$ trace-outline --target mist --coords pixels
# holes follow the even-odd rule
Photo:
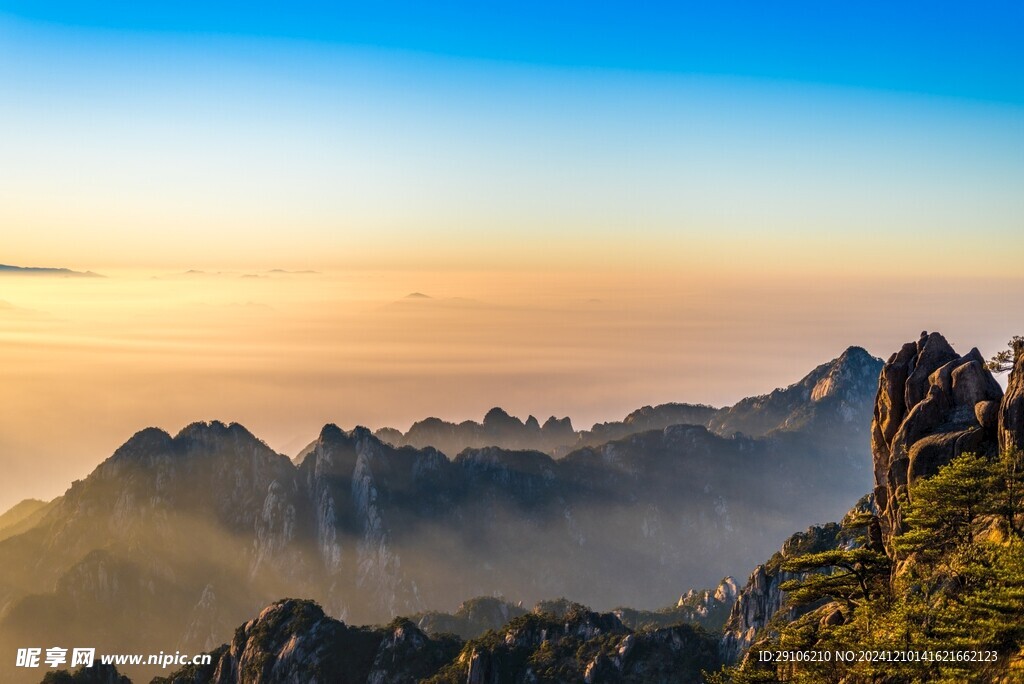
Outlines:
[[[277,450],[291,455],[310,442],[324,424],[406,427],[430,415],[454,421],[477,419],[495,405],[517,415],[570,416],[577,428],[620,418],[638,406],[674,401],[722,405],[793,382],[813,366],[854,344],[882,353],[923,328],[943,330],[955,345],[962,339],[982,343],[985,355],[1001,348],[1024,312],[1024,280],[953,280],[941,282],[787,279],[739,281],[654,272],[380,272],[284,273],[276,271],[148,272],[97,269],[105,278],[0,277],[0,356],[5,377],[0,387],[0,509],[28,497],[51,498],[82,477],[140,427],[159,426],[173,431],[195,420],[219,419],[244,423]],[[406,298],[416,291],[428,298]]]

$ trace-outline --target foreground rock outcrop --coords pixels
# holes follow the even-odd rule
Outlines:
[[[885,363],[879,381],[872,426],[872,447],[875,482],[874,493],[880,515],[883,537],[887,541],[902,528],[900,500],[909,495],[909,486],[918,479],[931,476],[961,453],[970,452],[990,455],[997,452],[999,440],[995,415],[1011,423],[1021,412],[1011,410],[1007,419],[1005,407],[1000,409],[1003,397],[1002,389],[986,367],[984,358],[976,348],[961,357],[940,333],[922,333],[918,342],[906,344]]]

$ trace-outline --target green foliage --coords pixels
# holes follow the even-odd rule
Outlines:
[[[795,605],[806,605],[826,599],[842,601],[851,609],[884,592],[890,565],[888,557],[883,553],[864,547],[848,549],[836,549],[803,556],[784,562],[782,570],[793,573],[810,573],[803,579],[784,582],[781,588],[789,593],[789,597]]]
[[[994,492],[993,496],[998,514],[1002,517],[1007,535],[1020,537],[1024,531],[1018,519],[1024,511],[1024,453],[1017,449],[1011,448],[1001,454],[999,458],[999,471],[997,475],[997,480],[1001,480],[1002,486]]]
[[[998,352],[986,363],[986,367],[993,373],[999,373],[1006,372],[1012,369],[1017,356],[1024,348],[1024,336],[1013,336],[1008,343],[1008,349],[1002,350]]]
[[[998,470],[988,458],[971,454],[964,454],[942,468],[935,476],[916,482],[903,517],[909,530],[895,539],[897,551],[904,554],[917,553],[929,560],[942,557],[958,547],[972,542],[979,516],[993,512],[991,504],[995,493],[1000,490]]]
[[[957,458],[932,477],[913,483],[903,507],[906,530],[893,539],[893,557],[886,557],[878,546],[860,536],[856,548],[809,553],[787,559],[782,569],[795,573],[805,573],[804,578],[783,585],[793,603],[824,604],[786,624],[778,624],[752,649],[746,663],[709,676],[710,684],[743,684],[759,682],[923,683],[928,682],[1010,682],[1022,679],[1009,663],[1024,658],[1024,541],[1021,534],[1021,454],[1009,452],[994,460],[967,453]],[[765,664],[755,657],[758,650],[965,652],[998,651],[996,662],[947,660],[917,661],[802,662],[797,664]],[[852,516],[844,524],[871,526],[868,516]],[[830,619],[838,607],[842,609],[842,620]]]

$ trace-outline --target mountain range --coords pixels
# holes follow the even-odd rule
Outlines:
[[[661,430],[674,425],[700,425],[723,437],[739,433],[749,437],[760,437],[783,431],[800,431],[812,437],[829,435],[826,444],[832,449],[837,441],[851,444],[859,456],[863,451],[861,416],[870,410],[882,362],[858,347],[851,347],[836,359],[817,367],[797,383],[764,395],[747,398],[730,407],[718,408],[701,404],[672,403],[638,408],[622,420],[595,424],[590,430],[575,431],[569,418],[551,416],[542,423],[531,415],[524,421],[497,407],[490,410],[480,423],[473,421],[455,423],[432,417],[415,422],[406,433],[393,428],[381,428],[374,433],[378,438],[395,446],[433,447],[453,458],[464,450],[493,446],[509,449],[531,449],[559,456],[580,448],[599,445],[644,431]],[[844,434],[836,435],[829,430],[840,428]],[[300,454],[299,459],[310,451],[311,445]]]
[[[314,600],[331,616],[350,624],[384,624],[396,617],[449,609],[471,596],[502,596],[517,605],[565,595],[604,612],[621,605],[614,635],[625,640],[632,626],[659,626],[658,610],[690,587],[713,586],[722,577],[744,571],[772,553],[793,529],[840,516],[872,485],[869,428],[881,362],[855,346],[792,386],[721,409],[676,404],[641,408],[622,421],[575,434],[567,421],[549,420],[538,432],[563,440],[561,457],[526,447],[538,421],[522,422],[494,409],[479,427],[484,445],[461,447],[465,429],[447,442],[417,447],[392,443],[393,434],[326,426],[298,463],[272,450],[239,424],[194,423],[173,436],[154,427],[139,431],[91,474],[53,502],[10,517],[22,526],[0,542],[0,639],[4,648],[44,642],[89,643],[111,652],[201,651],[228,642],[237,625],[285,595]],[[668,641],[691,636],[665,633]]]

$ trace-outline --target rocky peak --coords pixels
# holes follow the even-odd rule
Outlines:
[[[855,401],[866,392],[870,392],[876,386],[878,371],[878,360],[861,347],[853,346],[844,351],[839,357],[823,368],[824,372],[811,389],[810,400],[816,402],[831,397],[838,397],[847,401]]]
[[[563,441],[568,444],[577,437],[569,416],[559,419],[554,416],[550,416],[544,423],[541,429],[544,434],[548,439],[553,440]]]
[[[735,600],[738,590],[734,577],[729,576],[724,578],[714,590],[708,589],[700,591],[692,589],[681,595],[676,604],[676,608],[697,607],[706,613],[709,606],[712,602],[720,604],[725,603],[731,603]]]
[[[319,443],[335,444],[340,443],[350,443],[349,434],[335,424],[329,423],[322,428],[318,438]]]
[[[170,434],[163,430],[155,427],[148,427],[136,433],[114,452],[108,462],[129,462],[135,459],[146,457],[155,453],[167,453],[171,451],[173,444],[173,439]]]
[[[294,469],[289,459],[276,453],[241,425],[215,421],[208,423],[192,423],[172,438],[164,430],[147,428],[132,437],[78,486],[72,486],[62,506],[97,512],[113,510],[115,518],[112,523],[120,535],[143,521],[147,511],[162,516],[170,512],[188,512],[192,514],[215,512],[221,520],[236,530],[249,529],[272,482],[290,480]]]
[[[487,412],[483,419],[483,427],[488,430],[516,429],[524,426],[523,422],[519,419],[512,416],[499,407],[494,407]]]
[[[226,441],[230,440],[239,443],[250,442],[256,444],[262,444],[262,442],[243,426],[234,422],[227,424],[217,420],[195,422],[182,429],[175,437],[175,441],[185,448],[199,446],[210,447],[219,446]]]
[[[576,441],[577,436],[568,418],[559,420],[551,416],[542,426],[535,416],[529,416],[525,422],[496,406],[487,412],[481,423],[470,420],[454,423],[431,417],[415,422],[405,434],[390,428],[383,428],[375,432],[377,436],[395,446],[412,446],[418,448],[433,447],[452,458],[467,449],[476,449],[486,447],[498,447],[506,449],[538,449],[552,454],[562,453]]]
[[[403,618],[397,618],[385,629],[384,634],[376,653],[371,670],[366,680],[366,684],[403,684],[420,681],[433,674],[457,654],[462,642],[448,635],[440,636],[435,640],[427,636],[410,620]]]
[[[735,579],[730,576],[724,578],[716,589],[713,595],[714,600],[720,602],[732,602],[737,597],[738,589]]]
[[[920,478],[930,476],[961,453],[971,452],[992,454],[997,450],[996,409],[1002,399],[1002,390],[986,367],[983,358],[976,348],[961,357],[940,334],[923,332],[917,342],[908,343],[890,357],[882,369],[877,390],[872,427],[872,447],[875,483],[875,498],[879,511],[883,537],[887,544],[893,532],[902,526],[898,500],[909,493],[908,486]]]
[[[151,427],[139,431],[114,452],[108,463],[121,464],[136,463],[144,466],[154,459],[207,457],[238,453],[255,453],[272,458],[277,455],[263,442],[238,423],[225,424],[219,421],[193,423],[185,427],[172,437],[162,429]]]
[[[348,628],[342,623],[326,616],[317,604],[308,600],[284,599],[268,606],[254,619],[239,627],[227,648],[222,651],[211,679],[217,682],[244,682],[255,684],[274,682],[325,681],[349,682],[365,681],[382,636],[369,630]]]
[[[723,409],[709,419],[708,426],[717,433],[727,435],[740,432],[750,436],[759,436],[778,430],[796,430],[812,425],[842,426],[846,429],[867,423],[870,419],[872,400],[882,362],[859,347],[849,347],[839,357],[817,367],[796,383],[764,395],[746,398],[729,408]]]

